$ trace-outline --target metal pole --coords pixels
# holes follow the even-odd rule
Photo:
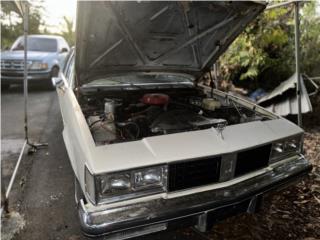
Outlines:
[[[18,160],[16,164],[7,189],[6,191],[2,183],[1,186],[1,199],[0,218],[4,210],[7,214],[9,211],[8,207],[9,203],[9,195],[11,190],[21,162],[26,145],[32,146],[29,150],[29,154],[35,152],[39,147],[48,146],[48,143],[30,143],[28,136],[28,113],[27,115],[28,109],[28,75],[27,52],[28,34],[29,16],[29,5],[28,1],[17,1],[16,4],[20,11],[23,15],[24,37],[24,85],[23,89],[24,95],[24,118],[25,140],[19,156]]]
[[[7,189],[5,195],[5,199],[8,199],[9,197],[10,192],[14,182],[16,175],[18,171],[18,169],[20,165],[22,158],[27,142],[25,139],[25,143],[24,141],[23,146],[20,153],[17,163],[15,167],[12,175]]]
[[[48,146],[48,143],[32,143],[29,141],[28,128],[28,65],[27,52],[28,52],[27,48],[28,40],[29,20],[29,2],[27,1],[22,1],[23,7],[24,33],[24,121],[25,137],[27,144],[31,147],[28,152],[31,153],[36,152],[36,151],[39,147],[43,147]]]
[[[302,122],[301,103],[301,85],[300,66],[300,40],[299,21],[299,3],[298,1],[294,3],[295,9],[294,13],[295,25],[295,61],[296,67],[297,87],[297,93],[296,91],[298,102],[298,124],[301,128],[302,126]]]
[[[27,140],[25,140],[22,147],[18,160],[16,164],[12,175],[10,179],[9,184],[6,191],[5,189],[2,182],[1,183],[1,202],[0,217],[2,216],[3,210],[5,213],[9,213],[9,196],[14,182],[20,165],[26,145],[27,145]]]
[[[29,144],[28,137],[28,113],[27,115],[28,107],[28,72],[27,55],[28,27],[28,23],[29,9],[28,2],[23,2],[24,6],[24,51],[24,124],[25,134],[25,138]]]
[[[268,10],[276,8],[285,6],[289,5],[293,3],[294,3],[298,2],[295,0],[293,1],[283,2],[270,5],[266,7],[266,10]]]

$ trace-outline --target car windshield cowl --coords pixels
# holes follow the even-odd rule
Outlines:
[[[139,74],[135,73],[134,74],[116,75],[96,78],[81,87],[86,88],[107,88],[111,87],[132,88],[140,88],[156,86],[175,85],[192,86],[193,84],[194,77],[190,75],[182,74],[155,73],[143,73]]]

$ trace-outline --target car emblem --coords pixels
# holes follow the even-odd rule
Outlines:
[[[220,134],[221,139],[224,140],[223,134],[223,130],[226,128],[226,124],[222,123],[218,123],[220,124],[217,124],[216,129],[218,133],[219,136]]]

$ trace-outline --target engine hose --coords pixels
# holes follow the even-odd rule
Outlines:
[[[136,138],[138,138],[140,134],[140,127],[134,122],[124,122],[120,123],[116,123],[116,125],[119,127],[126,127],[130,125],[136,126],[135,127],[137,132],[136,133],[135,139]]]

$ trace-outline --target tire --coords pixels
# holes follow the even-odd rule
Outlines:
[[[4,91],[9,89],[10,88],[10,84],[2,84],[1,87],[1,91]]]
[[[55,66],[55,67],[52,68],[50,76],[50,79],[48,80],[47,87],[49,90],[55,90],[55,88],[52,83],[52,77],[58,77],[59,75],[59,68]]]
[[[55,66],[55,67],[52,68],[51,73],[51,78],[54,77],[58,77],[59,73],[59,68]]]

